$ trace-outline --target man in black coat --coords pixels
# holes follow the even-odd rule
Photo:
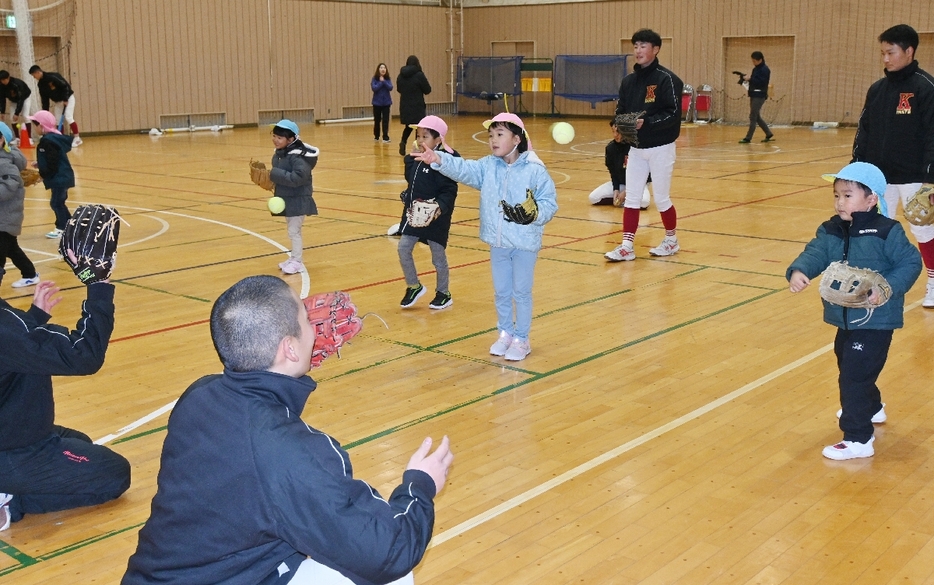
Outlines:
[[[424,73],[416,56],[412,55],[406,60],[406,65],[402,67],[396,81],[396,88],[400,95],[400,121],[404,125],[399,151],[401,156],[406,156],[406,143],[413,130],[409,125],[416,124],[426,116],[426,104],[424,96],[431,93],[431,87]]]
[[[774,139],[770,129],[761,116],[761,110],[768,97],[768,89],[770,81],[770,70],[765,63],[763,52],[755,51],[750,55],[754,66],[748,81],[748,95],[750,99],[750,108],[749,125],[747,133],[740,143],[750,143],[757,125],[762,128],[766,135],[762,142],[768,142]]]

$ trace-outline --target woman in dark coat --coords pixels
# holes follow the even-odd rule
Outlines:
[[[400,95],[399,107],[400,111],[400,121],[403,125],[403,131],[399,151],[402,156],[406,156],[406,143],[413,130],[409,125],[418,123],[426,116],[426,105],[424,96],[431,93],[431,87],[421,68],[418,58],[413,55],[407,58],[406,65],[402,67],[396,82],[396,88]]]

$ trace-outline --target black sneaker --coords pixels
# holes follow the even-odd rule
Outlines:
[[[399,305],[403,308],[408,308],[414,305],[417,299],[418,299],[425,294],[426,290],[421,283],[413,287],[407,287],[405,295]]]
[[[436,309],[438,310],[446,308],[453,304],[452,296],[449,292],[445,293],[438,291],[436,295],[429,305],[429,309]]]

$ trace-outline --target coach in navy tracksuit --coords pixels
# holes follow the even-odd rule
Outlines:
[[[219,297],[211,313],[211,337],[225,367],[223,374],[204,377],[192,384],[177,403],[170,418],[150,518],[140,532],[138,548],[129,561],[122,585],[160,584],[165,585],[325,583],[348,582],[367,585],[406,578],[421,559],[431,538],[434,520],[433,498],[444,483],[451,458],[446,438],[431,456],[425,457],[431,445],[427,439],[409,462],[400,484],[386,501],[369,484],[354,478],[349,456],[335,439],[303,422],[301,413],[316,383],[307,374],[316,336],[301,301],[283,280],[270,276],[254,276],[238,282]],[[431,466],[446,455],[450,455],[443,468]],[[334,580],[313,577],[326,573]]]
[[[0,531],[26,514],[41,513],[99,504],[119,497],[130,486],[130,466],[125,458],[105,447],[93,444],[86,434],[54,424],[55,409],[51,376],[72,376],[93,374],[101,368],[114,324],[114,286],[106,281],[87,285],[87,298],[82,305],[82,315],[72,332],[62,326],[49,323],[51,309],[58,302],[51,297],[58,290],[53,283],[46,281],[37,285],[32,306],[24,313],[0,299],[0,452]]]

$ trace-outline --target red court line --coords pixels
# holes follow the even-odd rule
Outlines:
[[[712,213],[744,206],[754,204],[824,188],[822,187],[812,187],[800,190],[755,200],[733,204],[687,215],[679,215],[677,220],[696,217]],[[593,239],[607,237],[622,232],[622,228],[620,223],[620,227],[612,231],[585,237],[573,238],[569,238],[569,241],[562,244],[555,244],[547,246],[543,246],[543,249],[548,248],[557,248],[561,246]],[[661,220],[644,225],[651,226],[663,225]],[[555,234],[547,234],[548,236],[555,237]]]
[[[404,276],[396,278],[375,282],[354,287],[345,288],[344,291],[347,292],[364,289],[385,284],[396,283],[394,282],[404,281]],[[457,269],[481,264],[488,263],[490,259],[485,259],[483,260],[450,266],[449,269]],[[435,270],[428,271],[417,273],[421,276],[429,275],[435,273]]]
[[[112,338],[109,343],[114,343],[141,338],[166,332],[177,330],[209,323],[211,319],[204,319],[187,323],[131,335],[118,338]],[[346,292],[364,289],[385,284],[404,281],[404,277],[400,277],[393,279],[379,281],[358,286],[342,289]],[[490,262],[487,258],[483,260],[451,266],[450,269],[457,269]],[[433,270],[419,273],[420,276],[428,275],[436,272]]]
[[[176,330],[209,323],[211,319],[204,319],[188,323],[136,334],[112,339],[111,338],[110,343],[114,343],[122,341],[130,340],[170,331]]]

